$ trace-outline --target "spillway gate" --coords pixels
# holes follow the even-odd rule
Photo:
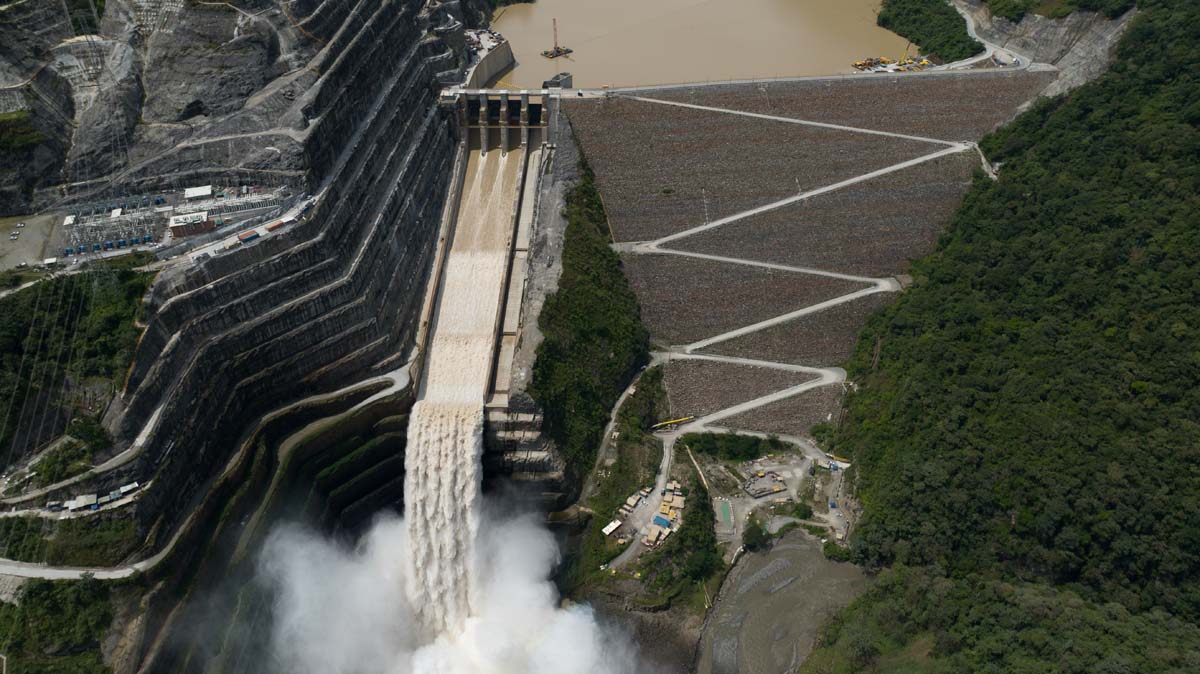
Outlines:
[[[550,121],[557,108],[557,94],[547,90],[511,90],[454,88],[443,91],[440,102],[443,108],[453,111],[459,131],[464,134],[471,148],[478,148],[483,154],[494,148],[504,152],[516,148],[536,147],[550,141],[549,134]]]

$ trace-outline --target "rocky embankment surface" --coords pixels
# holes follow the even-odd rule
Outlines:
[[[1029,12],[1017,24],[1003,17],[993,16],[985,3],[980,0],[955,0],[956,4],[972,19],[979,37],[992,43],[1026,56],[1037,62],[1056,65],[1060,70],[1060,77],[1042,94],[1053,95],[1065,92],[1097,77],[1109,66],[1118,40],[1123,33],[1135,11],[1131,10],[1117,19],[1109,19],[1098,12],[1076,11],[1063,18],[1052,19]]]

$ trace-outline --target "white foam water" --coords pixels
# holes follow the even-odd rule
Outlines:
[[[435,634],[458,628],[472,612],[471,590],[474,584],[471,571],[475,566],[473,550],[478,531],[478,513],[480,496],[483,413],[481,405],[421,402],[414,406],[410,420],[405,479],[406,517],[410,542],[407,579],[407,590],[410,601],[417,609],[426,629]]]
[[[474,609],[475,576],[473,552],[478,531],[484,403],[487,394],[513,223],[522,151],[507,153],[471,154],[453,240],[448,250],[418,400],[410,416],[405,463],[406,518],[410,545],[407,573],[407,593],[429,635],[459,631]]]

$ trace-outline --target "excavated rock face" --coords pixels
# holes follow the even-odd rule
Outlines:
[[[992,15],[986,4],[978,0],[955,0],[958,4],[972,16],[980,36],[989,41],[1031,57],[1036,61],[1056,65],[1061,71],[1060,78],[1045,91],[1044,95],[1056,95],[1072,89],[1097,77],[1107,68],[1112,59],[1114,48],[1136,10],[1131,10],[1116,19],[1109,19],[1097,12],[1076,11],[1064,18],[1052,19],[1028,12],[1018,23]]]
[[[102,38],[72,39],[51,48],[47,73],[71,72],[60,97],[75,135],[59,175],[68,177],[68,193],[83,197],[117,184],[129,189],[214,175],[250,178],[264,172],[293,179],[296,189],[318,197],[297,223],[255,244],[158,277],[147,304],[147,324],[123,391],[105,417],[121,451],[136,445],[127,463],[66,491],[107,490],[134,479],[150,485],[132,510],[152,549],[165,542],[230,459],[249,423],[284,404],[402,364],[410,351],[455,156],[456,141],[451,118],[437,108],[439,84],[461,78],[465,58],[447,28],[485,19],[486,1],[441,3],[436,0],[355,0],[332,2],[262,0],[238,5],[247,13],[154,0],[109,0]],[[34,196],[48,200],[63,191],[54,187]]]
[[[6,140],[0,147],[0,214],[22,213],[34,189],[55,180],[61,173],[71,134],[70,121],[74,113],[68,84],[56,71],[38,68],[48,59],[55,44],[70,36],[67,24],[44,3],[27,2],[23,3],[4,3],[0,15],[0,131]]]
[[[107,0],[101,20],[65,14],[64,2],[0,2],[0,113],[30,110],[41,137],[16,149],[0,148],[0,176],[11,177],[0,197],[0,215],[25,212],[113,193],[151,189],[223,176],[252,180],[266,176],[302,187],[318,183],[327,167],[312,164],[311,125],[332,106],[327,97],[344,86],[337,73],[361,30],[372,40],[390,41],[393,50],[403,53],[428,38],[441,45],[433,50],[446,53],[434,73],[461,73],[462,26],[486,21],[490,5],[486,0],[355,0],[331,2],[312,0],[242,0],[236,9],[229,5],[178,0]],[[407,17],[402,28],[386,21],[399,13]],[[382,71],[359,86],[377,86]],[[458,26],[450,34],[433,27]]]
[[[6,90],[0,90],[0,136],[5,140],[0,146],[0,213],[21,212],[28,201],[33,190],[61,172],[71,137],[71,118],[74,109],[67,82],[53,70],[42,70],[25,84]]]
[[[121,440],[131,442],[158,409],[158,424],[127,473],[156,479],[137,510],[146,529],[172,531],[190,502],[223,464],[247,422],[289,400],[339,385],[372,369],[373,365],[409,349],[453,160],[455,143],[449,120],[436,110],[437,74],[458,67],[460,56],[429,35],[429,14],[421,0],[364,0],[318,5],[308,17],[294,16],[302,25],[329,11],[322,21],[337,23],[311,84],[291,96],[307,125],[289,137],[321,198],[303,222],[252,247],[222,256],[159,284],[152,299],[155,308],[137,353],[122,400],[125,412],[113,420]],[[177,117],[195,92],[160,98],[159,111]],[[294,85],[288,81],[277,89],[251,94],[265,101]],[[290,11],[302,14],[307,8],[298,2]]]
[[[188,12],[187,20],[172,33],[156,32],[147,41],[145,61],[149,64],[144,80],[146,92],[142,118],[147,122],[193,122],[195,117],[220,117],[238,110],[248,98],[286,70],[286,64],[279,62],[279,37],[265,23],[247,20],[239,13],[213,8],[203,8]],[[194,73],[206,73],[204,77],[196,77]]]

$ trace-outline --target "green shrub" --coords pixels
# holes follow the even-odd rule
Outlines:
[[[743,537],[743,543],[746,549],[750,551],[757,551],[767,548],[771,538],[764,526],[758,518],[752,517],[748,522]]]
[[[30,112],[26,110],[19,110],[0,114],[0,153],[17,154],[23,153],[44,142],[45,138],[30,121]]]
[[[679,437],[679,442],[696,452],[731,461],[745,461],[765,456],[769,453],[778,453],[790,450],[792,446],[775,438],[761,438],[754,436],[741,435],[731,433],[689,433]]]
[[[529,392],[543,409],[544,431],[557,443],[572,468],[580,475],[590,470],[612,407],[636,371],[648,361],[648,334],[641,322],[637,300],[622,271],[618,255],[609,247],[606,215],[590,169],[584,160],[580,165],[581,181],[567,194],[563,267],[557,291],[547,298],[538,322],[544,338],[538,349]]]
[[[86,444],[79,442],[69,441],[48,452],[33,468],[36,472],[35,483],[41,488],[87,471],[92,465],[92,453]]]
[[[831,540],[827,540],[823,546],[823,552],[826,557],[832,561],[839,562],[847,562],[851,561],[853,555],[850,549]]]
[[[806,520],[812,518],[814,513],[813,508],[807,503],[802,502],[794,505],[793,516],[799,519]]]
[[[725,567],[716,543],[715,528],[715,518],[707,491],[698,480],[694,480],[682,525],[660,548],[642,557],[641,568],[650,588],[670,598],[678,595],[690,584],[706,581]]]

